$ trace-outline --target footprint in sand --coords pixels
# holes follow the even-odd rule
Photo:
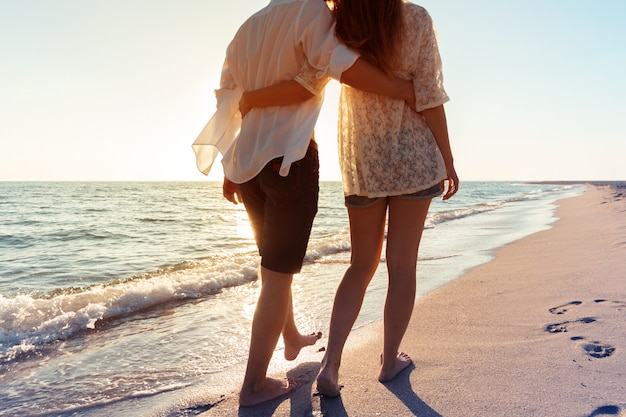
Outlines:
[[[580,346],[587,355],[598,359],[605,358],[611,356],[617,349],[613,346],[596,341],[592,341],[585,343],[581,343]],[[579,336],[575,336],[570,338],[570,340],[575,341],[580,341],[585,340],[585,337]]]
[[[609,405],[607,406],[603,406],[598,408],[592,412],[593,413],[589,415],[589,417],[612,416],[616,416],[620,415],[621,411],[621,407],[613,405]]]
[[[574,301],[555,307],[549,309],[549,312],[553,314],[558,314],[556,315],[565,314],[568,310],[567,306],[568,307],[582,304],[582,301]]]
[[[583,344],[582,347],[586,354],[592,357],[597,358],[603,358],[611,356],[615,351],[615,347],[610,345],[604,344],[598,341],[591,341],[593,342]]]
[[[611,356],[616,351],[616,347],[594,340],[579,343],[579,345],[586,354],[593,358],[605,358]],[[581,324],[595,323],[597,319],[593,317],[585,317],[575,320],[571,320],[550,324],[546,326],[545,331],[552,333],[565,333],[569,331],[570,326]],[[558,315],[565,314],[570,307],[582,305],[582,301],[572,301],[549,309],[549,313]],[[599,304],[607,303],[607,306],[619,309],[626,308],[626,302],[618,301],[611,301],[603,299],[595,299],[592,303]],[[581,336],[574,336],[569,339],[575,341],[586,341],[585,337]]]
[[[594,300],[594,302],[599,304],[600,303],[607,303],[611,306],[613,306],[619,311],[623,310],[622,309],[626,308],[626,302],[620,301],[611,301],[603,299],[598,299]]]
[[[586,317],[575,320],[571,320],[547,325],[545,330],[550,333],[555,333],[568,332],[568,327],[573,324],[587,324],[597,321],[594,317]],[[560,315],[566,314],[573,306],[580,306],[584,302],[576,300],[551,308],[548,310],[551,314]],[[612,301],[604,299],[595,299],[592,303],[598,304],[602,304],[606,303],[607,307],[615,308],[619,311],[626,308],[626,302],[620,301]]]
[[[571,307],[578,306],[584,303],[578,300],[574,301],[553,307],[548,310],[551,314],[560,315],[567,313]],[[620,311],[624,308],[626,308],[626,302],[622,301],[614,301],[603,299],[596,299],[592,302],[597,304],[606,303],[610,307],[614,307]]]
[[[568,326],[575,324],[586,324],[596,322],[596,319],[592,317],[582,318],[577,320],[561,322],[562,323],[555,323],[547,325],[545,330],[550,333],[557,333],[568,332]]]

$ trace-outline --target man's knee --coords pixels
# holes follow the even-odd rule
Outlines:
[[[291,285],[293,278],[293,274],[285,273],[272,270],[262,266],[261,265],[260,272],[262,284],[270,284],[280,286],[285,286],[289,287]]]

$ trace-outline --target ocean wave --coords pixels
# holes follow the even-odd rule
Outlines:
[[[131,277],[118,279],[102,284],[83,287],[73,286],[58,288],[46,293],[19,294],[9,297],[0,294],[0,364],[22,359],[42,352],[54,342],[68,339],[86,332],[103,330],[121,320],[133,319],[166,305],[200,299],[219,293],[226,288],[238,286],[254,281],[257,277],[259,257],[255,249],[185,261],[160,267]],[[325,259],[350,250],[349,230],[347,228],[334,234],[311,239],[304,264],[323,263]]]
[[[0,247],[15,248],[23,249],[31,246],[31,242],[24,238],[19,236],[3,234],[4,235],[0,235]]]
[[[532,200],[537,200],[544,197],[548,194],[561,192],[568,187],[559,186],[552,189],[531,189],[524,193],[493,200],[483,203],[473,204],[466,207],[459,207],[448,210],[442,210],[438,212],[430,214],[427,218],[425,225],[426,229],[433,228],[442,223],[485,213],[500,209],[507,204],[527,201]]]
[[[0,296],[0,363],[5,363],[37,352],[53,342],[98,329],[101,324],[115,319],[132,316],[171,302],[202,298],[218,293],[225,288],[240,285],[254,280],[257,276],[258,258],[255,253],[238,253],[231,256],[214,257],[178,263],[123,280],[83,288],[71,287],[58,289],[48,295],[22,294],[11,297]]]
[[[70,240],[93,240],[116,239],[123,237],[125,235],[111,233],[106,231],[95,231],[84,229],[77,229],[75,230],[56,230],[42,235],[39,239],[46,239],[47,241]]]
[[[307,248],[307,253],[305,257],[305,263],[314,263],[325,257],[348,251],[350,250],[350,240],[349,229],[345,228],[337,233],[325,236],[315,239],[311,239]]]
[[[140,222],[153,223],[166,222],[164,223],[172,222],[176,222],[179,220],[172,218],[138,218],[139,223]]]
[[[501,207],[504,204],[496,202],[496,203],[481,204],[479,205],[467,208],[462,208],[442,211],[428,216],[425,224],[425,228],[433,228],[437,225],[449,221],[456,220],[475,215],[495,210]]]
[[[124,395],[112,396],[114,395],[106,396],[101,399],[96,399],[90,398],[88,401],[84,400],[85,404],[79,405],[74,405],[66,408],[52,409],[40,413],[32,414],[32,411],[28,414],[32,417],[48,417],[76,415],[94,410],[101,409],[105,407],[133,400],[138,400],[157,396],[157,395],[179,390],[191,386],[191,383],[179,382],[174,382],[157,387],[129,393]]]

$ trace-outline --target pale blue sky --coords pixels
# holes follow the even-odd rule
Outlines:
[[[201,180],[206,178],[196,170],[191,144],[215,109],[213,90],[217,87],[226,45],[245,18],[267,4],[269,0],[54,0],[0,0],[0,180]],[[445,85],[451,100],[446,107],[452,144],[460,180],[626,180],[626,27],[623,23],[626,7],[624,0],[531,0],[523,2],[496,0],[432,0],[417,3],[429,9],[437,27],[444,65]],[[340,180],[336,152],[335,123],[337,84],[332,84],[316,132],[321,146],[321,178]],[[221,164],[216,163],[209,179],[222,178]]]

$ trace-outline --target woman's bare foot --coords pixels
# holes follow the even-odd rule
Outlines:
[[[322,368],[319,373],[317,377],[317,388],[318,392],[326,397],[333,398],[337,398],[340,394],[340,388],[338,381],[338,370],[332,369],[328,365],[323,363]]]
[[[307,335],[299,335],[299,337],[293,340],[284,340],[285,345],[284,354],[285,359],[289,361],[295,360],[303,347],[314,345],[322,336],[322,332],[318,332]]]
[[[296,385],[285,379],[266,378],[263,382],[253,387],[246,388],[242,388],[239,398],[239,405],[242,407],[249,407],[278,398],[289,393],[295,389]]]
[[[388,364],[382,363],[381,370],[378,379],[381,382],[387,382],[393,379],[402,371],[408,367],[412,364],[412,360],[409,355],[403,352],[400,352],[396,355],[394,363]]]

